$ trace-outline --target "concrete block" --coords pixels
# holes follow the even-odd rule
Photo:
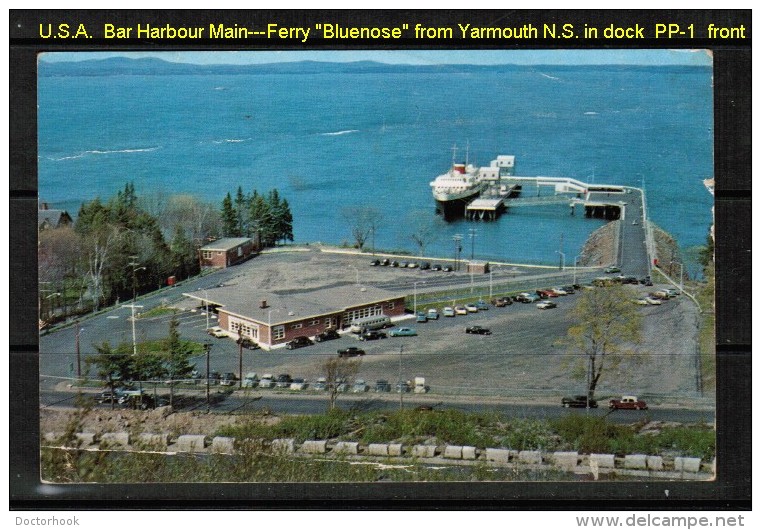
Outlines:
[[[476,458],[476,448],[472,446],[463,446],[462,449],[462,458],[466,460],[475,460]]]
[[[80,447],[84,447],[96,444],[96,433],[76,433],[75,436],[80,443]]]
[[[495,448],[486,448],[486,460],[492,462],[503,464],[507,464],[509,461],[511,452],[507,449]]]
[[[540,451],[520,451],[518,454],[518,462],[525,464],[542,464],[542,455]]]
[[[304,441],[299,450],[304,453],[315,454],[324,454],[327,450],[326,446],[328,441],[322,441],[308,440]]]
[[[624,469],[647,469],[647,455],[641,454],[636,454],[632,455],[625,455],[624,460]]]
[[[128,446],[130,443],[130,437],[128,432],[119,432],[117,433],[104,433],[101,437],[101,444],[108,446]]]
[[[593,453],[589,455],[589,462],[590,466],[595,466],[598,468],[615,468],[615,455],[611,454],[597,454]]]
[[[204,435],[180,435],[176,442],[177,450],[181,452],[199,452],[204,450],[206,445]]]
[[[340,441],[342,442],[337,442],[333,450],[333,453],[340,454],[358,454],[358,442],[350,442]]]
[[[169,434],[149,433],[141,433],[138,437],[137,443],[142,446],[147,447],[155,448],[164,449],[168,446]]]
[[[389,456],[389,448],[388,444],[369,444],[367,450],[367,454],[375,456]]]
[[[696,473],[700,471],[700,465],[701,461],[700,458],[690,457],[675,457],[674,462],[674,467],[676,471],[679,471]]]
[[[235,440],[231,437],[225,437],[217,436],[212,439],[211,448],[212,453],[229,454],[234,454],[234,444]]]
[[[416,457],[425,458],[431,458],[435,456],[436,450],[436,446],[432,445],[414,445],[412,449],[412,455]]]
[[[402,456],[403,448],[402,449],[402,444],[396,443],[398,444],[388,444],[388,452],[389,456]]]
[[[63,435],[62,433],[50,432],[48,432],[43,434],[43,440],[46,442],[53,443],[58,442]]]
[[[271,451],[275,453],[286,453],[290,454],[295,452],[295,443],[294,439],[273,439],[271,445]]]
[[[571,469],[575,468],[578,464],[579,458],[578,452],[561,452],[560,451],[552,453],[552,460],[555,466],[564,469]]]
[[[446,446],[443,453],[443,458],[454,459],[463,459],[463,446]]]
[[[660,456],[647,456],[647,469],[654,471],[659,471],[663,470],[663,458]]]

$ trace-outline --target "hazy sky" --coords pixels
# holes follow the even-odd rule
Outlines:
[[[257,64],[300,61],[347,62],[367,60],[395,64],[545,64],[559,65],[568,64],[626,64],[649,65],[712,65],[712,58],[707,50],[433,50],[401,50],[335,51],[224,51],[202,52],[54,52],[41,55],[41,59],[47,61],[75,61],[113,57],[157,57],[168,61],[199,64]]]

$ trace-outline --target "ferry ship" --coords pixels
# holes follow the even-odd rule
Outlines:
[[[514,156],[499,155],[488,168],[478,168],[471,164],[453,162],[449,171],[436,177],[430,184],[436,204],[436,212],[442,214],[445,220],[450,220],[464,216],[466,206],[473,200],[477,198],[488,189],[491,183],[497,183],[500,176],[513,174],[514,164]]]

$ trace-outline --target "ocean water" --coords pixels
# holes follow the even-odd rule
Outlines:
[[[218,204],[227,192],[278,189],[291,205],[297,242],[351,242],[350,226],[343,216],[347,206],[372,206],[384,214],[375,236],[376,248],[417,250],[411,236],[418,225],[436,219],[429,181],[450,167],[454,143],[459,147],[458,156],[482,166],[500,154],[516,154],[517,175],[567,176],[598,183],[645,186],[651,220],[674,235],[683,248],[704,244],[711,220],[712,199],[701,182],[713,176],[713,106],[710,69],[661,68],[626,69],[537,67],[505,71],[342,73],[293,73],[242,75],[136,75],[39,77],[39,198],[75,215],[81,203],[96,197],[107,198],[132,180],[140,197],[156,192],[188,193]],[[564,205],[537,208],[516,208],[495,222],[442,222],[425,254],[453,258],[453,235],[462,233],[465,258],[473,251],[476,258],[556,265],[561,248],[570,264],[590,232],[604,222],[570,215]],[[469,239],[470,228],[476,228],[475,239]]]

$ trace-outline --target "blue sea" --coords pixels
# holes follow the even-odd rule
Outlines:
[[[307,71],[244,74],[39,76],[39,199],[75,214],[83,201],[111,197],[128,182],[134,182],[139,197],[159,192],[191,194],[218,204],[227,192],[276,189],[291,203],[296,241],[339,244],[353,240],[343,213],[349,206],[372,206],[384,213],[374,241],[377,248],[417,251],[411,235],[419,224],[436,218],[429,182],[451,166],[453,144],[459,146],[458,157],[479,165],[486,165],[499,154],[514,154],[519,176],[567,176],[590,182],[645,186],[651,219],[674,236],[684,250],[706,243],[713,201],[701,181],[713,177],[713,105],[711,69],[660,67],[646,68],[564,67],[500,68],[451,71],[388,67],[378,72],[318,72],[313,63]],[[567,207],[515,208],[494,223],[459,221],[441,225],[425,254],[453,258],[453,235],[463,233],[466,258],[473,247],[475,258],[556,265],[560,248],[572,262],[588,235],[604,221],[569,215]],[[469,239],[469,228],[476,228],[474,241]]]

